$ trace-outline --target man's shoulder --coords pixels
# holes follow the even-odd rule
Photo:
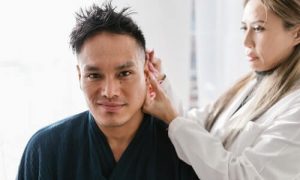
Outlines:
[[[164,133],[165,134],[167,134],[168,124],[167,124],[163,121],[155,117],[151,116],[153,123],[157,130],[158,130]]]
[[[167,124],[163,121],[155,117],[151,116],[152,121],[154,129],[156,136],[158,139],[158,141],[163,142],[164,145],[167,146],[174,146],[171,143],[171,142],[168,136],[168,124]]]
[[[46,143],[51,146],[51,143],[54,143],[60,140],[60,138],[67,138],[71,136],[80,130],[80,128],[84,128],[88,122],[89,111],[86,111],[81,113],[67,117],[45,127],[37,131],[31,138],[28,144],[29,145],[34,146],[38,146]]]
[[[198,179],[196,175],[191,166],[180,160],[176,153],[176,151],[169,137],[168,136],[168,124],[165,123],[161,120],[157,118],[153,117],[150,116],[153,124],[155,136],[155,144],[152,146],[157,147],[157,149],[156,154],[158,158],[157,161],[159,162],[157,165],[158,169],[164,169],[164,173],[169,175],[168,176],[168,177],[176,179]]]
[[[22,158],[19,168],[19,177],[23,176],[32,179],[37,179],[38,176],[42,179],[55,179],[56,171],[58,169],[62,169],[64,168],[70,171],[69,167],[73,167],[72,165],[79,153],[78,153],[83,141],[86,136],[86,132],[88,132],[89,112],[87,111],[66,118],[58,121],[43,128],[38,131],[32,136],[27,144],[24,152]],[[64,165],[68,164],[68,166]]]

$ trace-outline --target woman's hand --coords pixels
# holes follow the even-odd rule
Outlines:
[[[160,59],[154,56],[154,50],[149,51],[149,50],[146,51],[147,65],[147,70],[151,72],[158,81],[161,82],[166,78],[166,75],[162,72],[161,61]]]
[[[161,86],[161,84],[165,77],[166,77],[164,73],[161,72],[161,63],[160,59],[156,58],[154,58],[154,54],[153,51],[148,53],[149,60],[148,63],[148,70],[146,71],[147,79],[147,85],[148,85],[146,98],[143,106],[143,110],[144,112],[152,115],[164,121],[169,124],[172,120],[176,118],[179,114],[167,94]]]
[[[143,106],[143,110],[144,112],[152,115],[162,120],[168,124],[178,116],[178,113],[176,109],[171,102],[171,101],[160,85],[160,84],[155,77],[153,73],[149,72],[148,75],[148,85],[150,85],[150,88],[148,88],[147,95]]]

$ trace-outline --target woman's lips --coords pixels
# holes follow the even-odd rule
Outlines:
[[[259,59],[256,57],[248,57],[249,62],[250,61],[255,61]]]
[[[249,61],[253,61],[258,60],[258,57],[256,55],[252,54],[249,54],[248,53],[247,58]]]

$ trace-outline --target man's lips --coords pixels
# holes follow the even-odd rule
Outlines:
[[[116,112],[118,111],[126,105],[125,103],[115,102],[98,102],[97,104],[106,111],[109,112]]]

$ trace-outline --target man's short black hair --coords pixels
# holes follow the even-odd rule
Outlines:
[[[85,40],[90,37],[100,32],[109,32],[119,34],[125,34],[130,36],[134,38],[139,45],[145,50],[145,39],[143,33],[137,25],[129,16],[131,13],[128,8],[123,8],[120,12],[116,12],[116,8],[112,6],[111,1],[102,5],[102,7],[95,4],[85,10],[81,9],[76,14],[76,24],[72,31],[70,35],[70,44],[74,53],[79,54],[83,45]]]

